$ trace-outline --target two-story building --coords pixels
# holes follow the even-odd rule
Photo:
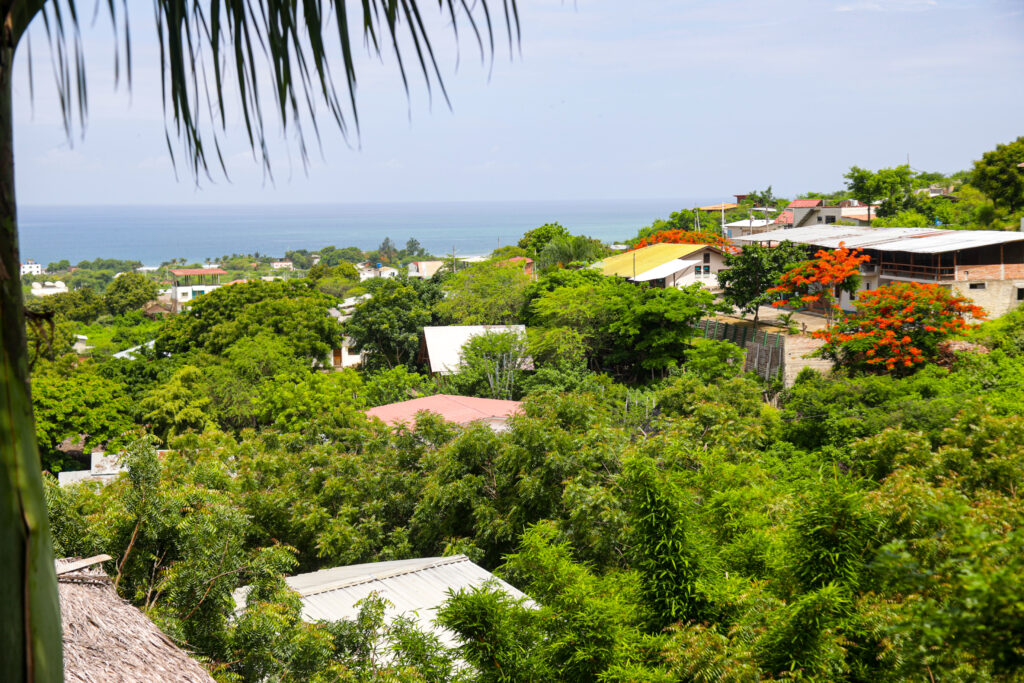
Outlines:
[[[30,259],[30,260],[20,264],[20,276],[31,275],[39,275],[43,274],[44,270],[41,264],[37,263]]]
[[[871,290],[894,282],[905,281],[939,284],[960,295],[969,297],[992,317],[1000,316],[1024,302],[1024,231],[955,230],[932,228],[878,228],[862,226],[823,225],[774,231],[735,239],[737,243],[777,244],[784,241],[825,249],[848,248],[861,250],[872,258],[862,268],[862,290]],[[845,308],[851,308],[851,301],[844,295],[840,303]]]
[[[170,294],[171,309],[173,313],[179,312],[182,305],[189,304],[196,298],[208,293],[221,286],[221,277],[228,274],[223,269],[217,268],[183,268],[167,270],[172,278]]]

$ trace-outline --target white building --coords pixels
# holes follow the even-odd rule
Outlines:
[[[465,344],[474,337],[482,335],[512,333],[525,339],[527,328],[523,325],[470,325],[468,326],[428,326],[423,328],[423,340],[419,354],[419,360],[429,362],[430,372],[444,375],[458,372],[462,364],[462,355]],[[532,357],[525,357],[521,369],[534,370]]]
[[[388,278],[395,278],[398,274],[398,270],[388,266],[384,266],[380,264],[375,264],[363,263],[356,266],[361,281],[379,277]]]
[[[408,263],[408,274],[410,278],[430,278],[436,273],[445,265],[445,261],[435,260],[430,261],[419,261]]]
[[[185,268],[183,269],[168,269],[174,281],[170,291],[171,295],[172,312],[178,312],[181,305],[188,304],[198,297],[206,294],[222,286],[220,282],[222,276],[228,274],[224,270],[217,268]]]
[[[271,262],[270,266],[274,270],[288,270],[290,271],[294,269],[292,261],[288,260],[277,261]]]
[[[28,260],[20,265],[20,276],[29,275],[41,275],[44,271],[42,265],[37,263],[32,260]]]
[[[65,282],[59,280],[54,282],[47,281],[43,283],[35,282],[31,283],[31,294],[35,296],[42,297],[69,292],[69,290]]]

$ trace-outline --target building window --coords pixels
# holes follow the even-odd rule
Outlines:
[[[1017,301],[1024,301],[1024,288],[1018,288],[1016,297]]]
[[[974,290],[982,290],[986,289],[986,283],[969,283],[969,289]]]
[[[710,253],[704,253],[703,256],[703,263],[707,264],[710,263],[711,258]]]
[[[824,222],[823,221],[822,217],[820,216],[817,217],[817,222],[820,223]]]
[[[710,267],[709,265],[705,265],[704,267],[703,265],[703,272],[705,275],[709,275],[710,273]]]
[[[824,222],[827,224],[833,224],[837,221],[835,216],[825,216],[825,218]]]

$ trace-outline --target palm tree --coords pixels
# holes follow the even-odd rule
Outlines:
[[[565,266],[571,263],[589,261],[604,255],[606,250],[599,242],[584,236],[567,235],[554,238],[541,251],[538,257],[538,269],[546,271],[557,266]]]
[[[343,0],[155,0],[155,15],[160,45],[168,148],[174,136],[183,144],[179,157],[195,178],[208,173],[210,165],[224,169],[218,137],[226,128],[225,93],[237,90],[247,135],[255,156],[270,173],[265,133],[265,113],[294,132],[304,161],[307,148],[300,120],[310,121],[316,137],[316,105],[324,106],[344,136],[358,129],[352,33],[362,36],[369,49],[378,55],[389,49],[396,57],[402,82],[408,91],[410,71],[418,72],[429,88],[437,88],[448,101],[432,46],[435,31],[427,29],[421,10],[424,0],[361,0],[357,17]],[[65,128],[70,136],[76,118],[83,121],[87,102],[76,0],[0,0],[0,223],[0,535],[0,681],[56,681],[62,679],[61,632],[57,590],[31,403],[25,332],[25,313],[20,282],[13,158],[12,73],[15,52],[32,21],[42,16],[51,51]],[[495,29],[503,25],[510,48],[519,39],[516,0],[436,0],[456,39],[460,27],[468,26],[483,59],[495,52]],[[119,38],[115,51],[115,74],[131,80],[127,1],[108,0],[103,4]],[[263,77],[269,77],[273,112],[265,112],[259,87]],[[336,86],[328,49],[341,49],[340,88]],[[411,68],[402,57],[410,52],[414,58]],[[495,5],[500,5],[499,19],[491,15]]]

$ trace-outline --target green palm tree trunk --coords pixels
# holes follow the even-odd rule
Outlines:
[[[31,404],[18,247],[13,157],[12,98],[12,65],[19,31],[13,30],[8,15],[0,47],[0,374],[0,547],[0,681],[59,681],[63,679],[62,640],[58,592]]]

